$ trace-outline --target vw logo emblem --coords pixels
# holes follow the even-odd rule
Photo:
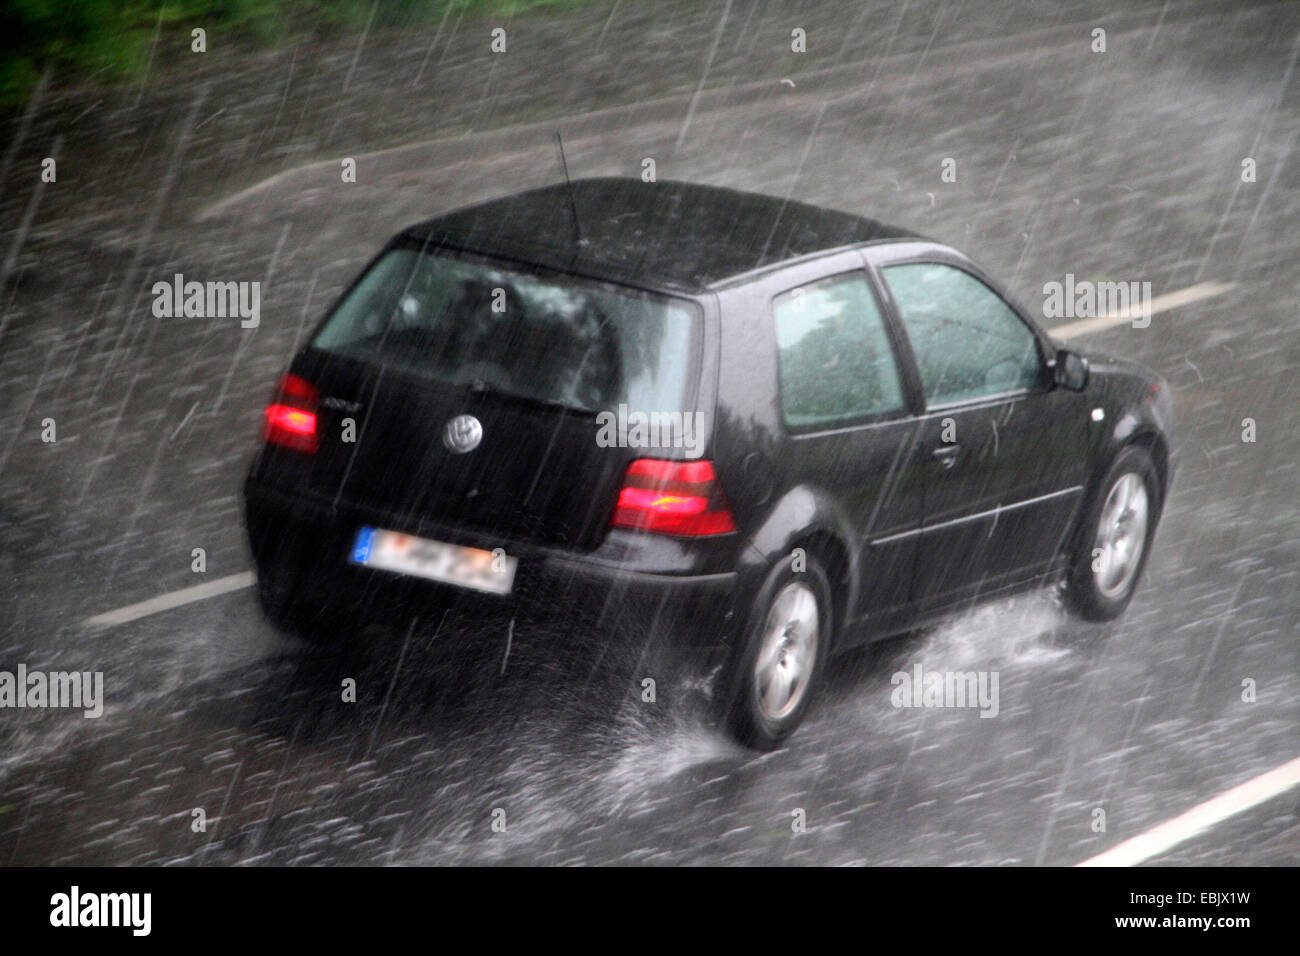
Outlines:
[[[480,421],[472,415],[464,414],[450,419],[443,430],[443,441],[448,450],[454,453],[460,454],[472,451],[482,442],[483,430]]]

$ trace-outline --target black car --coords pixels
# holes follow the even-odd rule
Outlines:
[[[1173,472],[1169,386],[1133,362],[1064,351],[986,275],[956,250],[862,217],[771,197],[700,185],[607,178],[541,188],[448,214],[403,231],[363,270],[294,359],[266,413],[265,440],[246,483],[247,523],[263,604],[273,621],[306,637],[327,637],[366,621],[451,605],[632,610],[648,641],[713,648],[726,662],[716,696],[735,735],[756,747],[775,747],[802,719],[829,653],[903,631],[981,598],[1058,579],[1079,614],[1097,621],[1121,614],[1137,585]]]

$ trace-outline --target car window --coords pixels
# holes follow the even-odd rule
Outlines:
[[[480,383],[507,394],[561,404],[587,411],[609,410],[621,404],[648,412],[679,412],[689,400],[693,362],[697,349],[697,311],[693,304],[610,285],[526,272],[496,263],[458,258],[413,248],[395,248],[384,254],[341,302],[316,335],[314,347],[409,370],[452,385]]]
[[[932,406],[1034,387],[1040,381],[1041,365],[1035,334],[1001,297],[974,276],[953,267],[932,262],[885,267],[884,278],[895,301],[918,365],[928,406]]]
[[[898,411],[904,407],[902,388],[884,322],[866,274],[857,272],[829,278],[783,293],[773,301],[778,346],[781,398],[786,423],[796,427]]]

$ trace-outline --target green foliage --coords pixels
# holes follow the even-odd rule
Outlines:
[[[369,22],[372,29],[426,25],[441,20],[448,7],[461,7],[465,16],[511,16],[529,11],[579,6],[592,0],[282,0],[168,0],[154,3],[143,0],[6,0],[0,8],[0,104],[21,104],[47,69],[56,83],[90,82],[107,85],[139,78],[149,65],[156,36],[167,37],[173,47],[188,48],[190,28],[201,27],[207,31],[210,50],[217,37],[249,49],[271,47],[301,36],[336,37],[362,31]]]

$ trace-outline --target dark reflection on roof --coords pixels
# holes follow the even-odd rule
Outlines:
[[[760,194],[674,181],[646,183],[634,178],[598,178],[573,181],[572,197],[581,231],[581,241],[575,236],[568,188],[562,183],[479,204],[411,227],[405,234],[422,240],[616,280],[637,279],[647,283],[698,291],[749,271],[822,250],[874,240],[911,238],[913,234],[864,217]]]

